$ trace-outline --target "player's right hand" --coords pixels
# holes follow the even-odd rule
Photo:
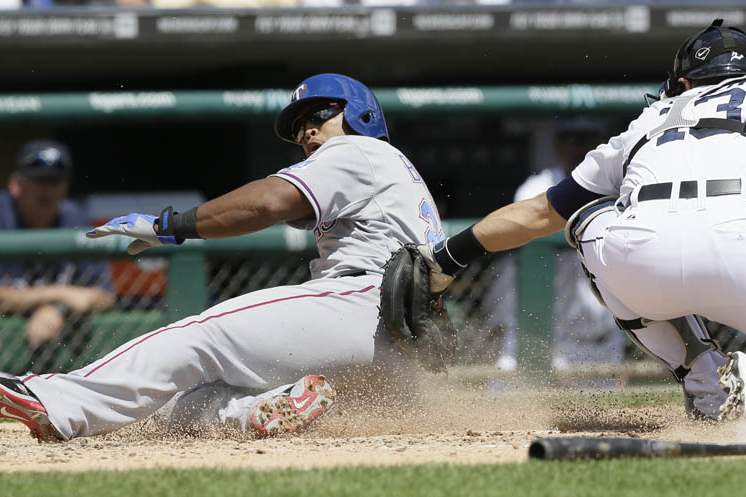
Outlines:
[[[454,279],[454,277],[444,273],[441,267],[435,259],[433,253],[433,244],[424,244],[416,246],[418,250],[422,255],[427,264],[430,269],[430,290],[434,293],[438,294],[444,292]]]
[[[174,236],[170,235],[158,235],[158,217],[150,215],[138,213],[131,213],[127,215],[114,218],[109,221],[105,224],[97,227],[86,233],[86,236],[90,238],[98,238],[111,235],[123,235],[135,238],[137,239],[128,245],[127,252],[131,255],[135,255],[148,248],[169,244],[178,244],[183,243]]]

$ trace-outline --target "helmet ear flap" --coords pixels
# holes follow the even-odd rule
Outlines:
[[[674,73],[669,73],[669,77],[664,81],[663,86],[663,94],[667,97],[673,97],[679,95],[685,91],[684,85],[680,82],[678,77]]]
[[[373,126],[376,121],[376,116],[374,110],[367,108],[360,108],[363,106],[348,103],[345,107],[344,115],[345,123],[351,130],[360,135],[368,135],[367,131],[369,126]]]

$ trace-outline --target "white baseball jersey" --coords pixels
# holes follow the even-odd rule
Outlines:
[[[742,109],[746,92],[746,78],[738,77],[713,85],[694,88],[674,98],[665,98],[645,109],[626,131],[590,152],[572,173],[573,179],[583,188],[599,194],[624,196],[616,210],[606,211],[591,222],[580,237],[583,259],[608,307],[619,319],[632,321],[642,317],[647,324],[633,330],[636,339],[674,371],[688,371],[683,380],[684,390],[692,405],[709,417],[717,418],[726,394],[718,383],[718,368],[727,360],[719,350],[709,350],[692,358],[687,355],[687,344],[671,321],[682,317],[700,342],[707,340],[707,331],[695,317],[699,315],[746,332],[746,308],[743,304],[746,291],[746,181],[746,136],[732,131],[668,126],[694,123],[704,118],[725,119],[742,123],[746,117]],[[638,199],[641,186],[655,183],[671,183],[671,193],[661,198]],[[708,180],[731,180],[728,184],[740,184],[740,194],[733,189],[725,194],[708,194]],[[682,181],[697,181],[696,195],[679,195]],[[630,154],[644,135],[649,139],[628,161]]]
[[[430,193],[419,174],[409,160],[396,148],[384,141],[364,136],[343,136],[330,139],[306,160],[281,170],[274,175],[292,183],[304,194],[313,208],[315,219],[292,223],[296,227],[314,230],[320,257],[311,263],[312,278],[333,277],[363,271],[382,274],[382,266],[392,253],[404,243],[421,243],[437,241],[444,237],[441,221]]]
[[[412,164],[393,145],[361,135],[332,138],[305,161],[277,172],[277,176],[291,182],[307,197],[314,210],[315,219],[294,224],[315,230],[320,256],[311,263],[313,279],[303,284],[265,289],[230,299],[200,313],[137,337],[90,365],[68,374],[33,375],[23,378],[25,385],[40,399],[57,431],[66,439],[107,432],[146,417],[172,399],[179,399],[173,412],[193,411],[192,403],[207,389],[222,393],[219,400],[199,407],[214,410],[208,413],[194,411],[194,417],[245,425],[249,407],[256,401],[255,394],[295,380],[308,373],[327,373],[335,369],[370,364],[374,358],[380,299],[381,266],[401,243],[421,243],[440,239],[443,235],[440,219],[426,186]]]
[[[746,117],[746,111],[743,107],[746,90],[746,78],[740,77],[726,80],[717,85],[697,87],[687,91],[677,97],[663,99],[646,108],[638,118],[631,122],[627,130],[588,153],[585,158],[572,172],[572,176],[579,185],[588,190],[605,195],[627,194],[637,185],[692,179],[740,178],[746,164],[746,140],[736,133],[708,130],[674,129],[654,137],[635,154],[628,168],[626,176],[623,176],[623,165],[633,147],[647,133],[663,123],[676,100],[692,98],[682,112],[682,117],[692,119],[710,117],[731,119],[743,122]]]

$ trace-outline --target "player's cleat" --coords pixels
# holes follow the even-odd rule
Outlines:
[[[46,410],[33,393],[27,389],[21,381],[11,376],[0,374],[0,418],[13,420],[22,422],[30,429],[33,436],[40,442],[62,441],[63,437],[59,434],[50,421]]]
[[[253,406],[249,414],[249,426],[258,436],[273,436],[285,433],[295,433],[304,429],[314,420],[328,411],[333,405],[335,397],[335,391],[323,375],[307,375],[292,386],[289,390],[266,399],[262,400]]]
[[[720,420],[738,419],[743,417],[746,406],[746,354],[742,352],[732,352],[728,354],[729,360],[726,364],[718,369],[719,381],[720,385],[728,395],[727,399],[720,408]]]

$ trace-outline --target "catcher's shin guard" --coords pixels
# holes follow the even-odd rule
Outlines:
[[[723,420],[721,412],[723,404],[727,402],[727,389],[722,388],[718,381],[718,368],[726,362],[726,357],[710,337],[707,329],[699,316],[690,315],[684,317],[667,321],[653,321],[641,319],[631,320],[623,320],[617,319],[617,323],[634,343],[649,355],[662,363],[670,370],[677,382],[681,383],[685,397],[685,409],[688,416],[695,419]]]

